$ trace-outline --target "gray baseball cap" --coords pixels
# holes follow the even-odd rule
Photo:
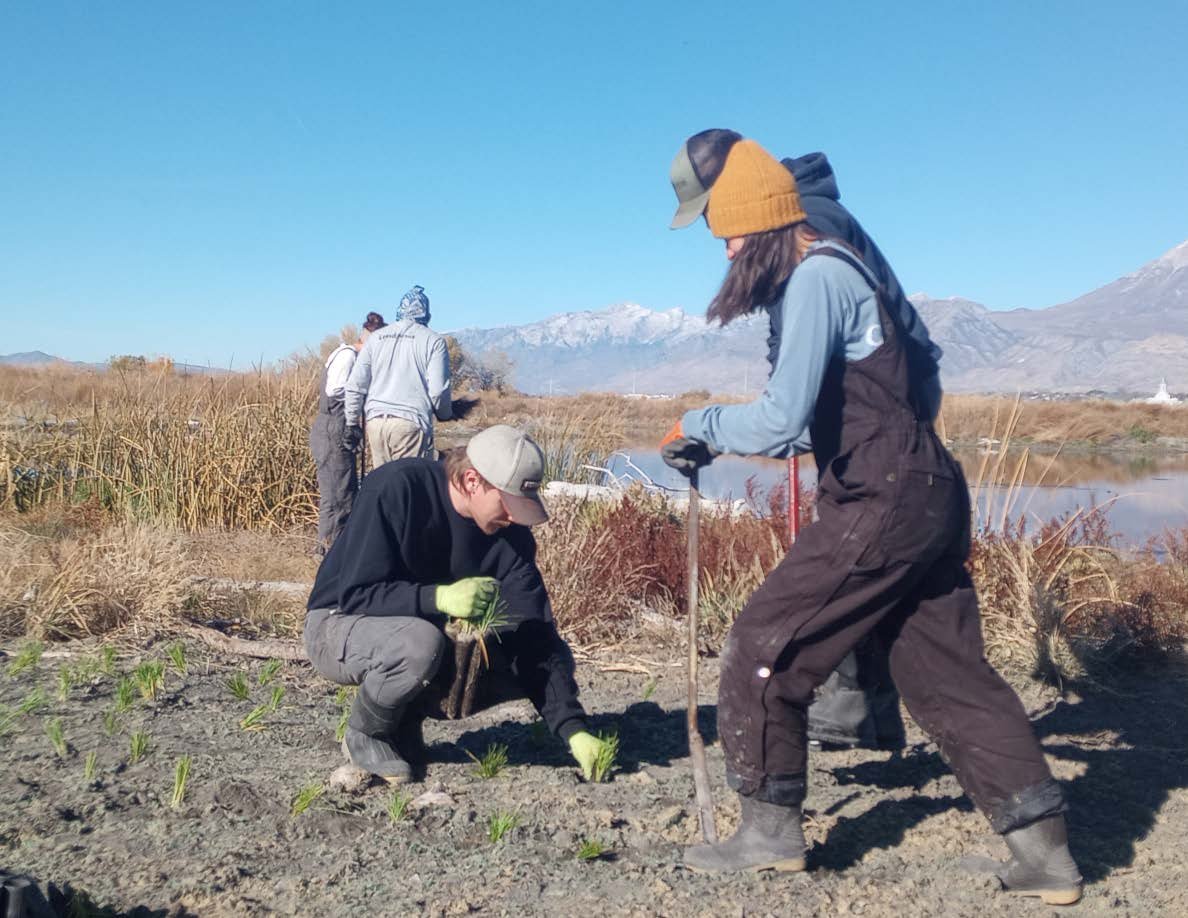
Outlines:
[[[466,453],[476,471],[501,493],[504,503],[513,522],[528,526],[546,522],[548,516],[540,497],[544,468],[544,457],[541,448],[527,435],[508,425],[495,425],[476,434],[468,443]]]
[[[688,139],[674,158],[670,171],[670,179],[680,204],[669,227],[675,229],[690,225],[702,214],[707,206],[712,186],[720,175],[730,150],[743,137],[739,133],[726,129],[711,129],[697,133]]]

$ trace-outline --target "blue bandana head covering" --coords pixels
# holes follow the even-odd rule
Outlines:
[[[407,292],[401,300],[397,312],[398,320],[410,319],[426,326],[430,320],[430,304],[422,286],[416,285]]]

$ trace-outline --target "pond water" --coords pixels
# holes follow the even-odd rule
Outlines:
[[[999,526],[1005,511],[1008,519],[1023,517],[1031,526],[1080,509],[1100,508],[1122,545],[1138,546],[1166,530],[1188,528],[1188,455],[1149,456],[1144,454],[1028,455],[1022,465],[1021,484],[1013,489],[985,484],[977,488],[976,481],[995,481],[995,456],[980,451],[957,452],[977,502],[977,519]],[[706,497],[722,499],[745,498],[749,479],[762,494],[787,481],[788,465],[785,461],[722,456],[700,474],[701,493]],[[612,458],[609,471],[621,480],[647,478],[667,489],[681,493],[688,487],[683,477],[663,464],[654,446],[629,448]],[[999,464],[997,481],[1011,481],[1024,454],[1011,452]],[[813,488],[817,473],[810,457],[801,457],[800,476],[802,487]]]

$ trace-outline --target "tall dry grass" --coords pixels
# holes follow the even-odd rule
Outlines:
[[[1003,396],[952,395],[945,394],[938,426],[946,437],[957,442],[972,443],[991,435],[990,431],[1001,428],[1004,421],[1018,406],[1019,415],[1013,434],[1016,441],[1050,444],[1070,443],[1148,445],[1159,437],[1188,438],[1188,406],[1164,406],[1094,399],[1067,401],[1022,400]]]
[[[117,519],[152,521],[194,530],[205,526],[284,529],[309,523],[315,517],[315,471],[308,447],[308,430],[313,411],[316,375],[304,368],[185,381],[164,373],[108,374],[90,389],[88,403],[74,404],[23,388],[24,403],[9,403],[9,413],[22,419],[0,430],[0,504],[21,510],[40,505],[96,501]]]

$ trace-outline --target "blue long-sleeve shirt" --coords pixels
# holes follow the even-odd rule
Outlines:
[[[780,456],[811,451],[810,425],[826,369],[834,356],[853,363],[870,355],[884,341],[876,295],[869,281],[854,268],[839,258],[823,256],[806,258],[791,275],[782,302],[782,333],[776,365],[759,399],[742,405],[715,405],[685,413],[681,421],[685,436],[703,441],[718,452],[746,455]],[[811,249],[827,244],[819,241]]]

